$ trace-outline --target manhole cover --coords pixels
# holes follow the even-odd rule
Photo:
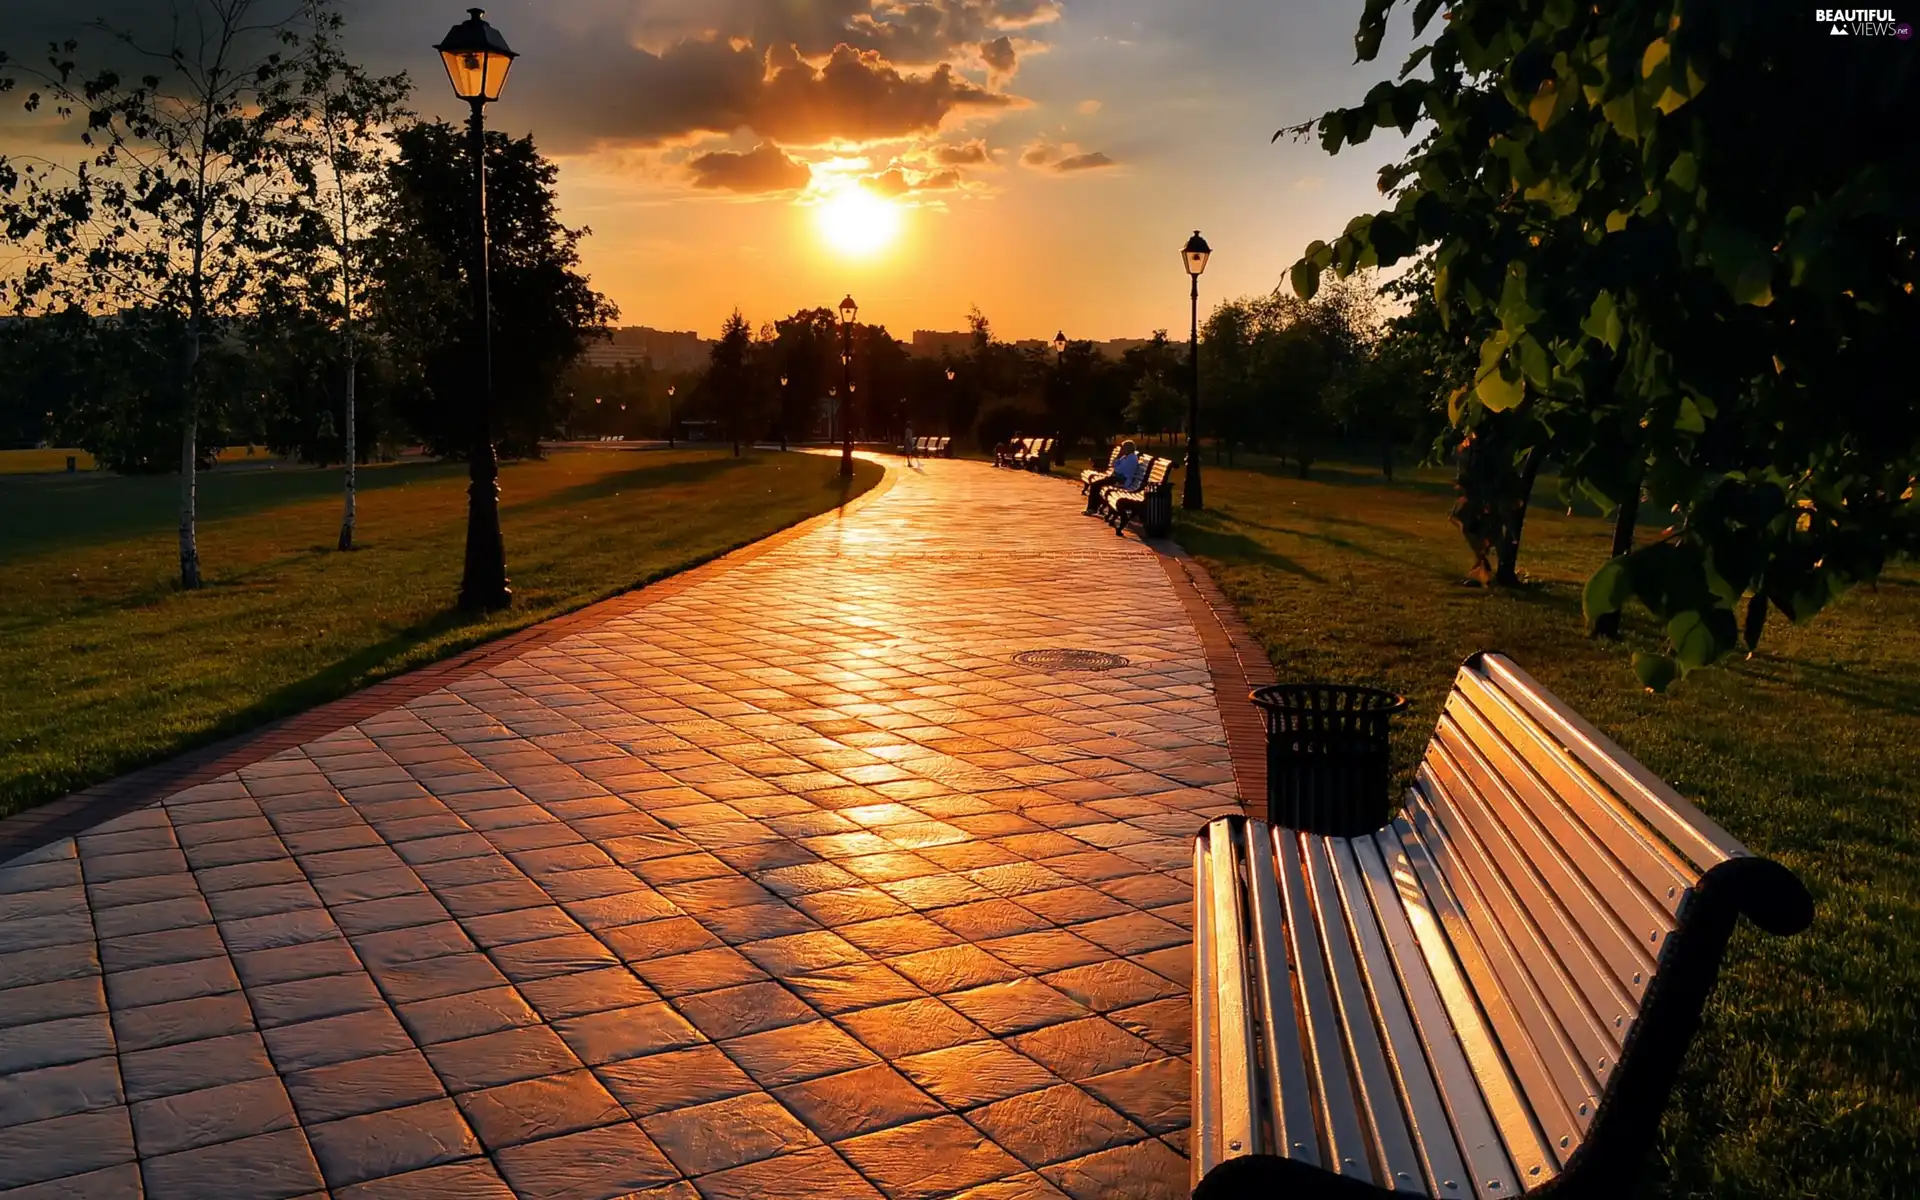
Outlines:
[[[1050,672],[1073,671],[1102,672],[1128,666],[1128,659],[1118,655],[1081,649],[1044,649],[1024,652],[1014,655],[1014,661],[1019,665]]]

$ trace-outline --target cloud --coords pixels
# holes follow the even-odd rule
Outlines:
[[[695,187],[755,194],[798,190],[807,186],[813,175],[808,165],[790,157],[776,145],[765,143],[749,152],[716,151],[700,155],[689,162],[688,167]]]
[[[982,42],[979,47],[980,56],[996,78],[1009,78],[1018,70],[1018,56],[1010,37],[1003,35],[989,42]]]
[[[1038,141],[1026,146],[1019,160],[1029,168],[1046,170],[1056,173],[1076,173],[1119,166],[1118,162],[1105,152],[1084,152],[1071,143],[1057,144],[1045,141]]]
[[[1052,164],[1052,169],[1058,172],[1067,173],[1106,168],[1119,165],[1116,161],[1104,152],[1092,152],[1067,156]]]
[[[882,196],[896,198],[916,193],[958,190],[962,184],[962,175],[957,169],[949,168],[923,173],[911,172],[895,167],[879,174],[865,177],[861,181],[862,185]]]
[[[1098,113],[1103,107],[1103,102],[1097,99],[1090,99],[1082,100],[1076,107],[1076,111],[1083,115],[1092,115]]]
[[[993,161],[984,139],[974,139],[960,144],[943,143],[936,145],[929,151],[932,161],[943,166],[954,167],[977,165],[987,165]]]

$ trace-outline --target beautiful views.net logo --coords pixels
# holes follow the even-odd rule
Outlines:
[[[1830,36],[1891,36],[1904,41],[1912,37],[1913,29],[1909,22],[1897,20],[1892,9],[1817,9],[1814,14],[1817,22],[1830,26]]]

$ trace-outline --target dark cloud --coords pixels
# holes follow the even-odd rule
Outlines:
[[[788,156],[777,146],[768,142],[747,153],[721,151],[702,154],[689,161],[688,168],[695,187],[756,194],[800,190],[811,181],[811,170],[807,165]]]
[[[863,178],[862,184],[879,195],[895,198],[915,193],[956,190],[961,186],[962,174],[956,169],[948,168],[926,173],[912,173],[897,167],[881,173]]]
[[[933,161],[943,166],[953,167],[989,164],[993,159],[984,139],[975,139],[959,144],[942,143],[931,148],[930,154]]]
[[[996,77],[1011,77],[1018,69],[1018,57],[1011,39],[1007,36],[1003,35],[989,42],[982,42],[979,48],[980,56]]]
[[[1047,170],[1058,173],[1074,173],[1119,166],[1118,162],[1104,152],[1083,152],[1073,145],[1059,145],[1044,141],[1029,144],[1021,154],[1021,162],[1030,168]]]
[[[1113,167],[1119,164],[1105,152],[1092,152],[1067,156],[1052,164],[1052,169],[1058,172],[1067,173]]]

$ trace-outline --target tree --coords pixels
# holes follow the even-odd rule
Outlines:
[[[1461,0],[1394,80],[1294,131],[1318,134],[1329,153],[1365,141],[1376,128],[1429,129],[1380,179],[1394,206],[1355,218],[1337,240],[1311,244],[1292,272],[1296,290],[1311,296],[1322,273],[1388,265],[1432,246],[1434,303],[1443,322],[1465,324],[1476,342],[1474,379],[1451,399],[1456,422],[1483,412],[1524,414],[1523,448],[1556,455],[1565,483],[1618,513],[1616,550],[1587,585],[1586,612],[1592,624],[1636,601],[1663,623],[1665,646],[1634,655],[1638,677],[1654,690],[1758,640],[1773,609],[1804,622],[1853,585],[1875,579],[1890,559],[1920,552],[1920,412],[1908,380],[1920,204],[1920,87],[1907,46],[1892,39],[1812,36],[1803,7],[1780,0],[1712,7],[1657,0],[1592,5]],[[1363,61],[1376,57],[1394,0],[1368,0],[1356,42]],[[1651,510],[1676,514],[1654,542],[1636,546],[1631,527],[1643,492]],[[1418,0],[1412,22],[1421,34],[1442,5]]]
[[[284,46],[297,9],[271,0],[180,0],[168,39],[159,43],[99,24],[119,55],[143,63],[145,73],[130,81],[110,66],[82,74],[74,41],[52,47],[42,68],[10,70],[1,91],[28,81],[25,109],[80,126],[78,165],[41,158],[0,158],[0,227],[26,252],[24,269],[0,282],[0,295],[19,311],[61,308],[144,310],[128,331],[162,339],[153,345],[156,356],[175,362],[180,488],[178,536],[181,587],[198,589],[202,578],[197,536],[198,435],[209,397],[205,355],[257,301],[284,231],[293,147],[286,135],[300,69]]]
[[[723,324],[720,338],[711,349],[708,382],[725,430],[732,443],[734,456],[740,456],[741,428],[749,401],[751,382],[749,377],[753,340],[752,327],[737,308]]]
[[[440,121],[405,124],[393,134],[396,153],[383,180],[367,250],[376,325],[406,380],[399,399],[404,419],[432,452],[443,455],[466,453],[480,352],[467,281],[476,250],[469,202],[473,176],[466,133]],[[561,428],[570,410],[565,375],[591,339],[602,336],[618,311],[579,270],[579,245],[590,231],[565,227],[557,218],[556,166],[539,154],[531,137],[515,139],[490,130],[486,145],[493,278],[495,425],[503,454],[537,456],[540,440]]]
[[[344,370],[344,502],[338,550],[353,549],[357,518],[358,413],[360,342],[358,314],[365,307],[368,278],[365,262],[379,188],[389,158],[388,132],[408,114],[405,105],[412,86],[405,74],[374,78],[345,57],[340,41],[342,19],[328,0],[305,0],[303,14],[307,26],[298,95],[305,109],[298,114],[304,138],[297,166],[296,235],[289,243],[302,260],[292,277],[304,285],[307,303],[337,329]]]

